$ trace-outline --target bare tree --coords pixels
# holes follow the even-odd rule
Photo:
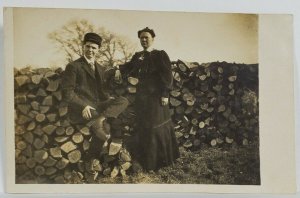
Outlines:
[[[84,35],[88,32],[94,32],[99,34],[103,39],[99,54],[97,57],[97,61],[104,66],[111,67],[116,64],[121,64],[128,61],[134,53],[136,46],[133,44],[125,37],[120,36],[114,33],[107,30],[103,27],[97,28],[86,20],[75,20],[77,21],[72,21],[65,25],[60,29],[53,32],[49,34],[49,38],[57,45],[58,49],[63,51],[66,55],[67,60],[68,62],[72,61],[76,59],[82,55],[82,42]]]

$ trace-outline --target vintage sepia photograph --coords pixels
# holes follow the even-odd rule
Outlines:
[[[14,111],[15,131],[14,136],[15,184],[196,184],[261,185],[259,101],[258,14],[237,14],[104,10],[22,8],[13,8],[14,50],[13,62],[14,70]]]

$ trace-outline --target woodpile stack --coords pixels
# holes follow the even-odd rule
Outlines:
[[[242,145],[247,145],[258,136],[258,65],[254,64],[250,65],[221,62],[216,62],[199,65],[198,63],[192,63],[179,60],[172,63],[172,68],[174,81],[174,85],[173,89],[170,93],[170,109],[175,126],[176,136],[180,145],[184,146],[187,149],[197,150],[202,146],[228,146],[237,144]],[[131,104],[126,112],[122,115],[129,131],[133,131],[134,119],[134,113],[133,108],[136,89],[137,79],[130,77],[118,83],[111,81],[111,94],[122,95],[128,98]]]
[[[60,88],[62,69],[37,69],[33,70],[29,67],[19,70],[15,70],[15,145],[16,169],[17,179],[22,180],[30,180],[38,177],[41,181],[47,182],[64,183],[90,183],[95,182],[98,177],[115,177],[118,175],[126,176],[126,172],[131,166],[131,157],[125,148],[122,147],[122,140],[114,139],[103,149],[101,155],[93,157],[87,158],[92,138],[95,138],[87,126],[71,125],[67,118],[68,107],[62,100],[62,93]]]
[[[198,149],[204,144],[214,146],[224,146],[234,143],[246,145],[258,136],[258,65],[232,64],[224,62],[216,62],[208,64],[199,65],[198,63],[187,63],[179,60],[173,63],[174,89],[170,94],[170,104],[176,131],[176,135],[179,141],[185,148]]]
[[[62,100],[62,93],[60,88],[62,69],[55,69],[43,68],[34,70],[28,67],[20,70],[15,70],[15,138],[16,170],[17,178],[28,179],[40,178],[43,182],[68,183],[93,183],[100,177],[115,177],[119,175],[125,176],[128,171],[132,168],[131,157],[121,140],[115,139],[105,147],[99,157],[92,157],[88,155],[92,138],[95,138],[87,126],[75,126],[70,124],[67,118],[68,107]],[[234,144],[247,145],[258,136],[258,65],[232,64],[224,62],[217,62],[199,65],[198,63],[189,63],[178,60],[172,63],[174,82],[174,88],[170,93],[170,107],[177,137],[179,144],[188,149],[195,150],[207,145],[214,146],[229,146]],[[125,126],[124,131],[124,139],[132,137],[134,132],[135,122],[134,102],[138,80],[132,77],[119,82],[110,80],[110,91],[112,95],[121,95],[127,97],[130,103],[129,107],[121,114],[120,118]],[[108,80],[112,73],[107,72]]]

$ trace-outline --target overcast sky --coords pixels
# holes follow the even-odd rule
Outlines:
[[[156,34],[154,48],[166,50],[172,60],[181,59],[187,61],[195,61],[201,63],[216,61],[223,61],[241,63],[258,63],[258,19],[257,15],[234,14],[221,14],[169,12],[131,11],[105,10],[86,10],[64,9],[42,9],[18,8],[14,10],[14,47],[15,67],[22,67],[29,65],[40,67],[60,66],[64,67],[66,63],[64,54],[59,52],[52,41],[47,38],[48,34],[59,29],[67,23],[73,20],[77,20],[86,19],[97,27],[103,27],[120,35],[125,36],[139,47],[139,41],[137,37],[137,30],[147,27],[154,29]]]

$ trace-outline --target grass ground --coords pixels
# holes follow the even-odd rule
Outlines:
[[[181,147],[180,150],[181,156],[173,166],[163,168],[156,172],[149,173],[141,171],[129,174],[125,177],[119,176],[115,178],[99,178],[98,183],[156,183],[179,184],[226,184],[249,185],[260,185],[260,172],[259,153],[258,144],[253,143],[246,146],[242,146],[232,145],[231,147],[223,148],[209,147],[204,147],[198,151],[187,151]]]

